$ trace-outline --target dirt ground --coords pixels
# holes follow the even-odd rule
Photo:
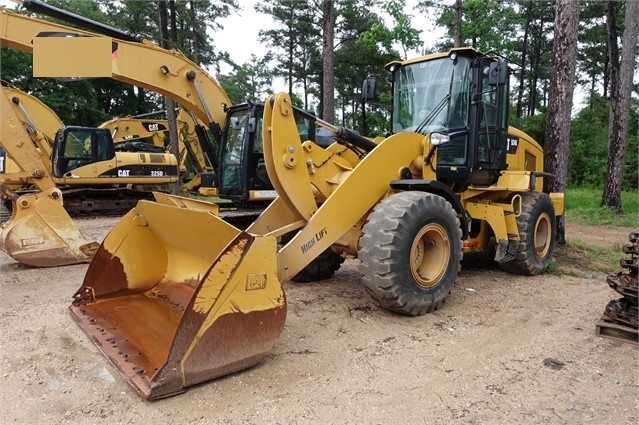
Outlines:
[[[269,357],[251,369],[188,389],[185,394],[153,402],[144,401],[123,379],[72,320],[68,311],[72,294],[80,287],[87,265],[40,269],[21,266],[0,252],[0,364],[0,422],[10,424],[342,424],[631,424],[639,422],[639,351],[636,345],[595,336],[595,326],[609,300],[620,297],[605,284],[606,273],[583,272],[575,276],[548,274],[535,277],[519,277],[502,272],[490,263],[465,258],[457,285],[442,310],[415,318],[394,315],[378,308],[363,289],[355,260],[348,260],[332,280],[313,284],[287,283],[288,315],[282,336]],[[567,226],[567,238],[607,244],[625,243],[631,229]],[[100,241],[113,223],[112,219],[77,220],[85,235]],[[610,273],[618,271],[618,263],[610,265]]]

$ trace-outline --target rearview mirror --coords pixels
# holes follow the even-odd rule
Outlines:
[[[362,88],[361,96],[363,101],[368,101],[377,99],[376,80],[368,78],[370,79],[365,79],[363,83]]]
[[[490,64],[489,75],[489,86],[502,86],[506,85],[508,78],[509,74],[509,70],[506,62],[502,60],[498,60],[497,62],[493,62]]]

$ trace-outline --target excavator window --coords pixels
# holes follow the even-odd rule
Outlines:
[[[65,173],[91,163],[92,161],[91,151],[92,151],[91,133],[87,131],[79,131],[68,131],[65,137],[62,173]]]
[[[249,114],[244,113],[230,118],[230,128],[227,129],[227,140],[226,151],[222,160],[221,170],[222,170],[220,186],[224,188],[241,188],[242,184],[242,177],[244,150],[244,140],[246,136],[248,115]]]
[[[115,152],[113,142],[110,134],[107,129],[102,129],[79,127],[65,127],[59,131],[54,149],[53,160],[54,176],[61,177],[65,174],[80,167],[100,161],[105,161],[115,158]]]

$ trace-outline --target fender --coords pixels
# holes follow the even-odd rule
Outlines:
[[[435,194],[441,196],[450,203],[463,221],[461,228],[462,228],[462,239],[465,240],[469,237],[467,216],[458,196],[445,184],[441,182],[432,180],[403,179],[401,180],[395,180],[390,182],[390,187],[397,190],[409,190],[426,192]]]

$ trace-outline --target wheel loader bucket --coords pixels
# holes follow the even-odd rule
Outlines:
[[[64,208],[60,191],[54,188],[46,192],[37,193],[20,196],[14,204],[11,218],[0,227],[0,248],[15,260],[26,265],[38,267],[51,267],[90,262],[98,246],[97,242],[89,242],[82,234]]]
[[[186,387],[247,368],[257,363],[270,351],[280,335],[285,322],[286,308],[285,295],[277,276],[276,239],[269,236],[254,236],[240,230],[218,218],[212,210],[183,202],[177,197],[171,202],[142,201],[118,222],[103,241],[88,269],[82,286],[76,293],[70,309],[72,316],[109,360],[141,395],[149,399],[163,398],[183,392]]]

